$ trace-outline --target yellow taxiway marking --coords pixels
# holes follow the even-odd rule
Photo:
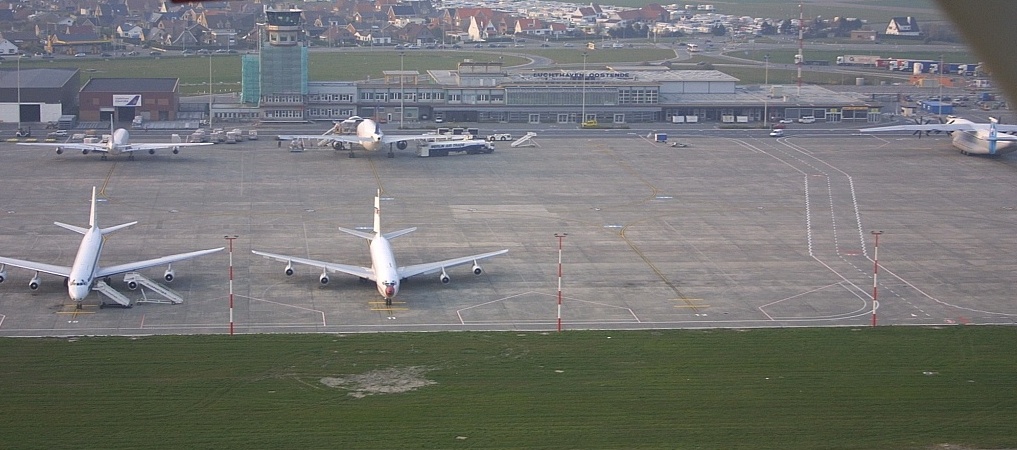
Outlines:
[[[407,311],[410,309],[405,307],[395,308],[390,307],[386,308],[382,307],[373,307],[369,310],[374,311],[388,311],[386,312],[395,311]]]

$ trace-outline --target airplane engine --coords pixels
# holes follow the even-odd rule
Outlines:
[[[89,150],[87,149],[83,149],[82,152],[83,155],[87,155],[89,152]]]
[[[338,151],[339,150],[344,150],[344,143],[340,141],[333,141],[332,144],[333,149]]]
[[[39,278],[38,274],[37,274],[30,280],[29,284],[29,288],[34,291],[35,290],[39,289],[41,281]]]
[[[439,279],[442,284],[449,284],[450,282],[450,278],[444,270],[443,269]]]
[[[5,268],[0,267],[0,283],[3,283],[7,278],[7,273],[5,269]]]
[[[179,147],[173,147],[172,152],[174,154],[178,154],[179,152]]]
[[[326,273],[322,273],[319,278],[320,283],[323,285],[327,285],[329,281],[329,278]]]
[[[287,276],[291,276],[294,274],[294,270],[291,263],[288,263],[284,271],[284,272]]]
[[[166,282],[171,282],[174,280],[175,276],[175,272],[172,268],[168,268],[165,272],[163,277]]]
[[[132,281],[127,282],[127,285],[128,289],[132,290],[132,291],[137,289],[138,288],[138,284],[137,282],[132,280]]]
[[[59,155],[63,153],[63,149],[61,147],[57,147],[56,149],[56,153]]]
[[[472,270],[475,275],[480,275],[484,272],[481,266],[475,262],[474,263],[472,267]]]
[[[400,141],[396,142],[396,147],[401,150],[405,150],[408,146],[408,142],[406,141]]]
[[[150,155],[154,155],[155,153],[155,149],[149,149],[148,152]]]

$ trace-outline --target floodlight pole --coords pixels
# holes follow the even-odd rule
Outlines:
[[[404,129],[404,95],[405,97],[404,88],[404,76],[403,72],[404,68],[404,56],[405,52],[400,51],[400,75],[399,73],[400,82],[400,129]]]
[[[870,232],[875,237],[874,254],[873,260],[874,262],[873,277],[872,310],[872,321],[871,323],[874,328],[877,324],[877,317],[876,313],[878,306],[878,290],[877,286],[878,274],[878,250],[879,236],[884,232],[880,230],[874,230]]]
[[[557,306],[557,331],[562,332],[562,274],[562,256],[563,240],[567,235],[567,233],[555,233],[554,237],[558,238],[558,269]]]
[[[585,110],[586,112],[586,94],[587,62],[587,58],[588,54],[584,51],[582,54],[583,58],[583,64],[582,97],[582,116],[580,120],[580,126],[586,122]]]
[[[769,96],[768,75],[768,65],[769,55],[765,53],[764,58],[764,83],[766,92],[764,92],[764,127],[768,127],[768,100]]]
[[[234,299],[233,282],[234,278],[233,265],[233,241],[239,236],[233,235],[228,235],[223,237],[229,242],[229,334],[234,336]]]

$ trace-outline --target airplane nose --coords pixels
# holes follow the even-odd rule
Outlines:
[[[395,295],[395,288],[392,286],[387,286],[385,292],[386,292],[386,296],[390,297],[394,295]]]

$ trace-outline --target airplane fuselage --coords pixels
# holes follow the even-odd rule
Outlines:
[[[82,240],[70,271],[67,284],[68,294],[73,301],[80,302],[84,300],[90,292],[94,280],[94,276],[98,269],[98,262],[101,254],[103,243],[103,235],[97,227],[93,227],[87,231]]]
[[[370,243],[370,252],[372,263],[372,267],[376,280],[376,287],[379,293],[387,300],[394,298],[398,294],[400,282],[400,278],[393,250],[388,239],[378,234]]]
[[[374,120],[369,119],[365,119],[357,125],[357,137],[359,138],[361,146],[367,151],[377,151],[383,147],[382,139],[383,135],[378,125]]]

